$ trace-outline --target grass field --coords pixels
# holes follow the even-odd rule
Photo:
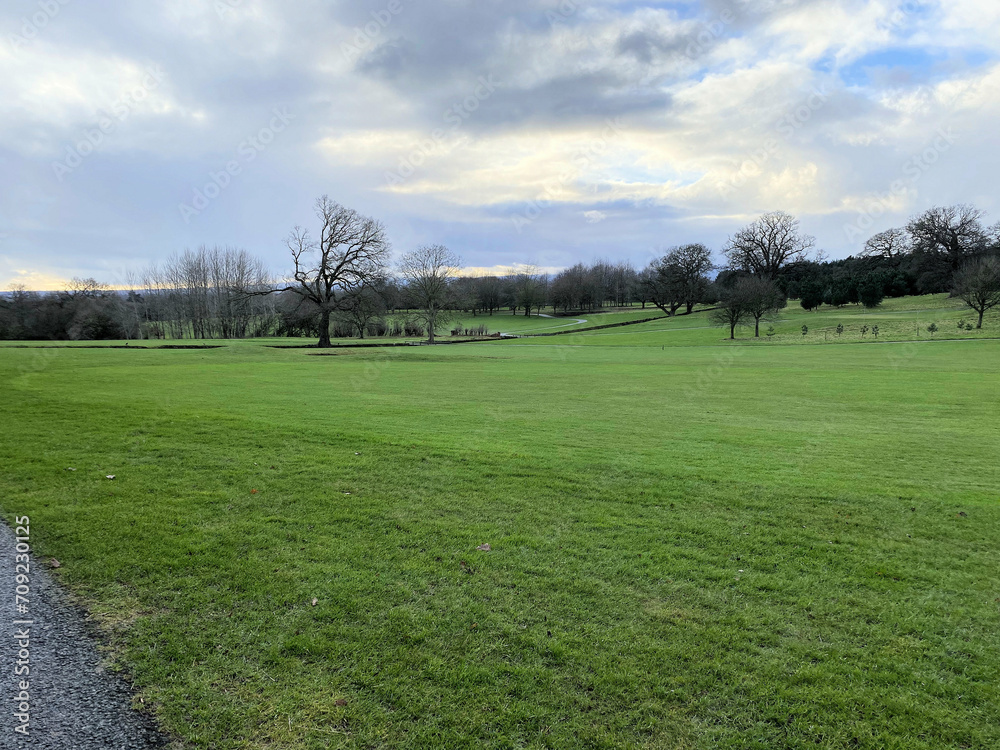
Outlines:
[[[957,331],[956,321],[970,316],[944,297],[889,300],[882,310],[786,310],[771,340],[731,342],[701,314],[613,329],[456,346],[334,350],[272,349],[249,341],[210,350],[0,349],[4,518],[30,514],[35,549],[62,562],[56,574],[104,623],[115,663],[129,672],[164,727],[190,748],[762,748],[981,749],[1000,747],[1000,341],[997,315],[980,332]],[[884,334],[861,341],[859,326],[875,322]]]

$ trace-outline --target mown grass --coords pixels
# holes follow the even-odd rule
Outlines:
[[[120,665],[129,670],[164,726],[188,747],[563,748],[991,748],[1000,745],[998,602],[1000,342],[988,340],[904,344],[767,342],[733,346],[696,316],[620,329],[451,347],[336,351],[332,356],[246,345],[214,350],[0,350],[4,514],[30,514],[38,552],[60,558],[59,577],[106,619]],[[788,325],[824,314],[787,311]]]

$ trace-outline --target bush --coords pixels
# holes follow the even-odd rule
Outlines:
[[[377,320],[371,321],[366,325],[366,335],[373,337],[378,336],[386,336],[389,329],[389,327],[384,320]]]

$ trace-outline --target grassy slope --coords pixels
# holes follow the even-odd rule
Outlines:
[[[3,432],[4,513],[29,513],[39,550],[61,559],[60,577],[108,620],[127,663],[166,726],[195,747],[755,747],[986,748],[1000,744],[997,546],[1000,341],[823,346],[767,344],[732,347],[692,316],[667,322],[672,329],[612,337],[603,332],[459,347],[339,352],[333,357],[247,346],[207,351],[0,350]]]

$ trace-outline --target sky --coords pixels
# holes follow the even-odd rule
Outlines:
[[[276,275],[290,270],[285,238],[295,225],[315,228],[314,201],[323,195],[382,221],[397,256],[424,244],[446,244],[472,269],[503,268],[525,263],[552,270],[601,258],[643,265],[670,246],[701,241],[718,253],[731,233],[768,210],[790,211],[830,259],[855,254],[870,236],[932,206],[971,202],[999,221],[997,123],[1000,106],[1000,3],[992,0],[707,0],[699,2],[532,0],[4,0],[0,19],[0,285],[54,290],[74,275],[122,285],[128,273],[200,245],[240,246],[263,258]]]

